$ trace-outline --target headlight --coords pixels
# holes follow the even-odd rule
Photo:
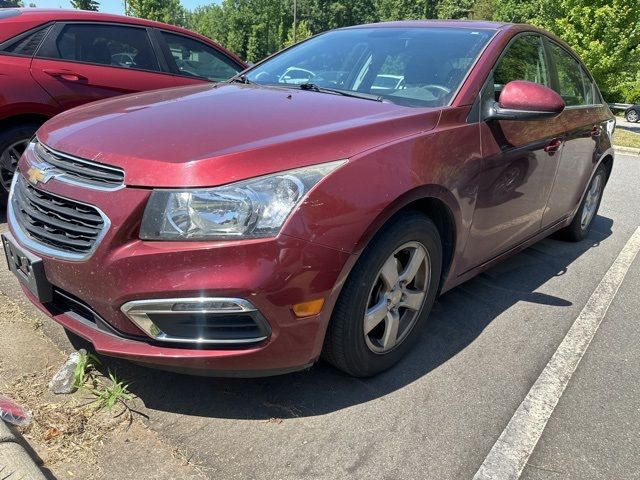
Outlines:
[[[145,240],[221,240],[239,238],[251,238],[268,237],[277,235],[289,215],[311,189],[325,176],[343,164],[343,160],[298,169],[260,177],[214,188],[185,190],[154,190],[145,209],[139,238]]]

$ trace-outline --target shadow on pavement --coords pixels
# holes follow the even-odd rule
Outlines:
[[[149,369],[111,358],[103,358],[105,367],[116,368],[120,376],[131,382],[130,390],[142,400],[147,408],[192,416],[243,419],[289,418],[321,415],[372,400],[398,390],[424,376],[470,345],[496,317],[520,301],[563,307],[573,305],[569,300],[534,291],[550,279],[564,274],[574,260],[590,249],[595,248],[611,234],[612,220],[599,216],[594,221],[593,229],[588,239],[578,243],[567,243],[548,238],[440,297],[434,308],[429,322],[415,348],[396,367],[374,378],[362,380],[349,377],[321,361],[308,371],[263,379],[222,379],[188,376]]]

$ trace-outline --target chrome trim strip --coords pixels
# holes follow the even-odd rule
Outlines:
[[[37,253],[58,259],[78,262],[87,260],[91,257],[106,235],[111,225],[109,218],[96,206],[81,202],[77,200],[60,196],[44,190],[47,194],[69,201],[73,202],[93,208],[99,213],[104,223],[103,227],[90,250],[82,254],[62,251],[41,243],[31,238],[22,228],[14,213],[15,190],[18,179],[22,177],[25,182],[27,181],[21,173],[16,172],[11,186],[8,203],[8,222],[12,227],[16,238],[21,245]]]
[[[54,179],[70,185],[77,186],[94,190],[111,192],[120,190],[125,187],[124,179],[125,175],[124,170],[119,168],[97,162],[94,162],[67,154],[53,149],[36,138],[36,140],[47,152],[67,159],[76,162],[82,163],[88,166],[94,166],[108,170],[123,175],[123,181],[120,185],[112,186],[113,187],[96,185],[89,182],[83,182],[68,174],[46,161],[48,160],[38,155],[34,148],[33,155],[35,157],[53,168],[55,173]]]
[[[153,299],[130,301],[121,306],[121,311],[137,326],[151,338],[160,342],[196,344],[204,345],[215,344],[235,345],[256,343],[267,339],[268,335],[256,338],[242,339],[182,338],[168,335],[157,327],[149,317],[149,313],[191,314],[196,313],[225,314],[232,313],[259,312],[251,303],[246,300],[238,298],[206,297],[198,298],[181,298]],[[232,308],[203,308],[195,310],[177,311],[171,309],[176,303],[191,303],[195,304],[216,303],[226,303],[233,306]]]

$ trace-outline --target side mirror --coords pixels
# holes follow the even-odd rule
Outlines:
[[[498,102],[493,102],[485,116],[485,120],[527,120],[551,118],[560,114],[565,109],[565,103],[560,95],[548,87],[533,82],[518,80],[506,84],[500,94]]]

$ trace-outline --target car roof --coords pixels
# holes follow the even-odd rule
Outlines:
[[[497,30],[514,25],[509,23],[474,20],[405,20],[403,21],[397,21],[374,23],[366,24],[346,28],[436,28],[458,28],[481,29],[486,29]]]
[[[244,65],[245,63],[242,59],[216,42],[209,38],[184,28],[173,25],[135,17],[91,11],[67,9],[29,8],[18,8],[19,15],[5,18],[2,22],[9,22],[13,21],[22,22],[31,22],[35,25],[52,21],[86,21],[119,23],[158,28],[194,37],[217,47],[239,62]]]

